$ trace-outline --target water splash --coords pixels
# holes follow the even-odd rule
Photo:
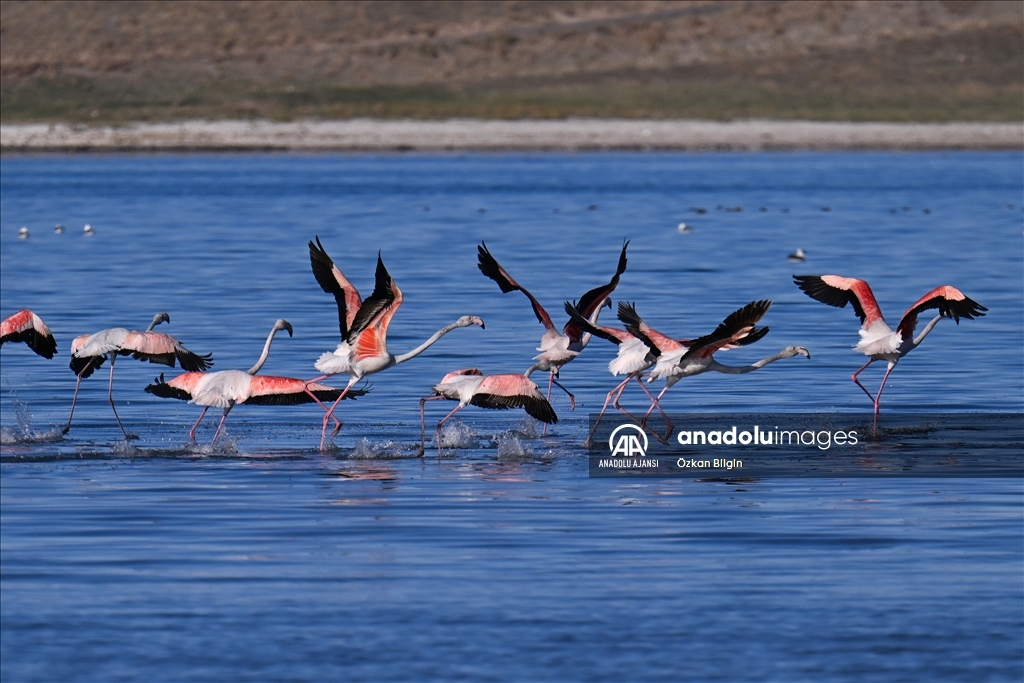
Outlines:
[[[520,438],[531,439],[539,438],[542,434],[544,424],[532,417],[526,416],[517,425],[510,430],[511,434],[517,434]]]
[[[356,441],[349,455],[351,459],[395,459],[407,457],[403,452],[401,444],[392,440],[371,443],[368,439],[364,437]]]
[[[40,432],[33,432],[31,427],[32,415],[26,404],[18,399],[16,391],[10,390],[11,401],[15,415],[17,426],[0,428],[0,444],[9,445],[27,443],[48,443],[60,441],[63,437],[63,431],[60,427]]]
[[[451,420],[443,426],[441,433],[441,446],[445,448],[475,448],[479,447],[479,443],[476,430],[458,420]]]
[[[515,459],[530,458],[534,457],[534,453],[532,449],[521,440],[516,431],[509,431],[499,436],[497,440],[497,452],[499,459]]]

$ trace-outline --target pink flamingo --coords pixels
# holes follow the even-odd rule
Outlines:
[[[923,296],[905,312],[894,332],[886,323],[868,283],[862,280],[834,275],[794,276],[794,281],[800,289],[813,299],[841,309],[849,303],[861,321],[860,340],[853,348],[871,359],[852,375],[852,379],[872,401],[876,423],[879,412],[881,394],[889,375],[901,358],[918,346],[942,318],[953,318],[958,325],[960,318],[972,319],[983,316],[988,309],[969,298],[956,288],[946,285],[935,288]],[[859,381],[858,375],[876,360],[886,360],[888,366],[877,394],[873,396]],[[932,309],[939,309],[939,314],[927,324],[918,336],[914,337],[919,313]]]
[[[609,362],[608,368],[613,376],[626,375],[626,377],[608,393],[601,411],[584,444],[585,448],[591,445],[593,437],[609,404],[635,421],[634,416],[620,406],[619,401],[623,392],[631,380],[635,380],[653,402],[655,398],[640,379],[642,373],[655,364],[657,357],[642,340],[625,330],[590,324],[571,303],[565,301],[565,310],[572,322],[591,335],[608,340],[618,347],[616,358]],[[647,337],[659,340],[659,348],[669,349],[674,348],[685,349],[690,340],[674,340],[650,328],[645,326]],[[618,309],[632,308],[620,301]],[[658,407],[667,421],[669,417]]]
[[[645,341],[653,353],[659,354],[656,363],[646,379],[650,382],[665,377],[666,385],[652,403],[641,422],[644,425],[655,407],[660,407],[660,401],[669,388],[683,378],[711,371],[727,374],[743,374],[755,371],[775,361],[799,355],[811,358],[807,348],[796,346],[787,346],[778,353],[745,366],[727,366],[716,361],[713,356],[716,351],[731,349],[752,344],[765,336],[770,328],[756,328],[757,324],[771,305],[770,299],[752,302],[730,314],[712,333],[691,341],[684,345],[674,339],[675,345],[686,347],[661,350],[666,341],[653,336],[631,306],[620,310],[620,319],[627,324],[627,331]],[[675,428],[668,420],[668,435]]]
[[[109,358],[110,362],[110,377],[108,387],[108,400],[119,426],[127,440],[138,439],[137,435],[127,433],[117,414],[112,395],[112,384],[115,361],[118,355],[130,355],[135,359],[158,363],[174,367],[176,358],[183,369],[190,371],[207,370],[212,364],[212,354],[201,356],[188,350],[176,339],[169,335],[152,331],[155,326],[162,322],[170,322],[169,313],[163,312],[155,315],[147,330],[141,332],[118,328],[109,328],[92,334],[82,335],[74,339],[71,346],[72,358],[69,366],[77,375],[76,388],[68,421],[62,431],[65,435],[70,429],[81,381],[89,376]]]
[[[57,352],[57,344],[47,325],[35,313],[28,309],[24,309],[0,321],[0,345],[7,342],[24,342],[33,351],[44,358],[51,359]]]
[[[478,247],[478,266],[483,274],[497,283],[503,293],[520,290],[530,300],[534,313],[545,329],[538,350],[542,352],[532,360],[538,361],[526,371],[525,376],[529,377],[536,369],[550,373],[547,395],[549,402],[552,384],[558,385],[570,397],[571,409],[575,408],[575,396],[555,379],[560,373],[560,368],[575,358],[589,342],[591,335],[570,319],[559,333],[546,311],[532,294],[516,282],[496,260],[483,242]],[[609,297],[617,286],[621,275],[626,269],[627,263],[626,252],[629,242],[625,241],[622,248],[615,273],[608,283],[586,292],[576,306],[582,317],[592,323],[596,324],[601,308],[611,304]]]
[[[279,330],[286,330],[291,337],[294,329],[286,320],[278,319],[266,340],[262,353],[255,365],[246,371],[230,370],[211,372],[186,372],[166,382],[162,374],[153,384],[146,387],[144,391],[163,398],[174,398],[205,406],[198,419],[189,432],[190,441],[195,441],[195,432],[210,407],[224,408],[224,412],[210,445],[215,443],[229,413],[236,404],[244,403],[262,405],[292,405],[316,402],[326,411],[323,401],[338,399],[342,390],[294,378],[273,376],[256,376],[268,357],[273,338]],[[351,390],[346,397],[353,399],[366,394],[367,390]]]
[[[334,264],[317,237],[316,244],[309,242],[311,264],[314,276],[324,291],[334,295],[338,308],[339,325],[342,341],[333,352],[322,354],[315,364],[316,369],[325,374],[310,381],[315,382],[340,373],[347,373],[351,380],[324,416],[320,448],[324,449],[328,421],[339,403],[360,379],[416,357],[453,329],[475,325],[485,328],[484,322],[480,317],[466,315],[436,332],[419,346],[408,352],[397,356],[392,355],[387,348],[386,339],[387,330],[392,318],[405,298],[386,269],[379,254],[375,274],[375,289],[368,299],[361,301],[359,293]],[[340,425],[332,432],[337,435]]]
[[[433,386],[433,395],[420,399],[421,419],[421,454],[425,449],[425,402],[433,400],[446,399],[458,401],[459,405],[438,422],[436,429],[436,439],[439,457],[441,454],[441,425],[458,411],[471,404],[483,408],[495,409],[524,408],[529,415],[546,424],[556,423],[558,418],[547,399],[540,392],[538,386],[524,375],[508,374],[485,375],[475,367],[451,372],[444,376],[439,384]]]

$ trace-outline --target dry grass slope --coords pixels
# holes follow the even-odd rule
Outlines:
[[[109,122],[241,118],[288,120],[299,118],[562,118],[570,116],[645,118],[759,118],[876,121],[1024,121],[1024,2],[669,2],[662,0],[619,2],[546,1],[542,2],[5,2],[0,3],[0,119],[6,123],[34,121]]]

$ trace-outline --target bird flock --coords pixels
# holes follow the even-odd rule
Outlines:
[[[773,303],[769,300],[751,301],[726,316],[713,332],[694,338],[680,338],[657,330],[641,318],[635,303],[619,301],[615,310],[622,328],[599,325],[601,310],[613,307],[612,295],[627,268],[627,240],[622,246],[611,279],[562,306],[569,319],[560,329],[535,296],[512,277],[483,242],[477,248],[477,268],[505,294],[518,291],[525,295],[544,330],[534,361],[524,372],[486,375],[476,367],[450,371],[420,400],[421,434],[419,455],[426,449],[426,402],[445,399],[458,404],[435,425],[436,446],[441,453],[441,425],[468,405],[491,409],[521,408],[546,426],[559,421],[550,401],[553,385],[565,392],[575,410],[575,395],[559,381],[561,369],[579,355],[594,336],[617,346],[616,357],[607,365],[611,375],[624,378],[610,390],[584,445],[589,445],[609,405],[664,442],[675,428],[661,404],[667,391],[684,378],[704,373],[745,374],[785,358],[811,355],[804,346],[791,346],[744,367],[725,365],[715,360],[714,353],[753,344],[768,334],[769,327],[758,327]],[[323,291],[333,296],[337,307],[340,341],[334,350],[323,353],[313,364],[320,374],[312,379],[259,375],[278,331],[294,332],[290,323],[282,319],[273,324],[257,362],[249,370],[211,370],[214,356],[194,353],[171,335],[153,330],[158,324],[171,322],[167,312],[157,313],[144,331],[110,328],[73,339],[69,366],[77,379],[69,416],[62,433],[69,432],[81,383],[109,360],[108,401],[126,440],[138,439],[120,421],[113,396],[113,373],[118,355],[173,367],[178,363],[184,372],[168,380],[162,374],[144,390],[158,397],[184,400],[204,408],[189,432],[190,441],[211,406],[224,410],[211,442],[215,444],[230,411],[238,404],[276,405],[317,403],[323,411],[320,450],[327,448],[327,430],[333,421],[332,437],[344,426],[336,412],[342,400],[364,397],[371,387],[357,385],[367,377],[417,357],[452,330],[472,326],[486,327],[481,317],[466,315],[432,333],[421,345],[396,356],[387,347],[387,328],[405,298],[378,254],[373,292],[364,301],[317,238],[308,244],[312,275]],[[793,282],[812,299],[841,309],[849,303],[862,323],[855,349],[870,359],[852,374],[852,380],[871,399],[877,423],[882,390],[897,362],[920,344],[942,318],[972,319],[989,310],[950,285],[939,286],[925,294],[907,310],[894,330],[886,322],[868,284],[863,280],[835,275],[796,275]],[[0,322],[0,343],[22,342],[41,357],[53,359],[58,346],[49,328],[37,314],[25,308]],[[619,403],[624,392],[634,380],[651,401],[643,416],[630,414]],[[886,360],[887,368],[878,392],[871,394],[858,377],[872,362]],[[664,434],[647,424],[655,409],[660,412],[667,428]],[[919,314],[936,309],[938,314],[915,336]],[[537,370],[548,374],[546,394],[529,377]],[[344,388],[322,383],[339,373],[349,376]],[[665,380],[657,396],[646,385]]]

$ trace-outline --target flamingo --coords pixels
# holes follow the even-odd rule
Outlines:
[[[655,398],[639,378],[643,372],[655,364],[657,357],[643,341],[626,330],[600,326],[589,323],[570,302],[565,302],[565,310],[571,320],[591,335],[608,340],[618,347],[617,357],[608,363],[609,372],[615,376],[626,374],[625,378],[608,393],[601,411],[583,446],[589,446],[610,402],[618,410],[631,418],[636,419],[618,403],[623,392],[631,380],[635,380],[653,402]],[[673,340],[647,327],[649,337],[653,335],[663,339],[662,348],[673,346],[684,349],[689,340]],[[628,304],[620,302],[620,310]],[[669,417],[659,408],[667,421]]]
[[[670,387],[683,378],[711,371],[727,374],[743,374],[755,371],[775,361],[799,355],[810,358],[810,353],[806,348],[798,346],[787,346],[778,353],[745,366],[727,366],[716,361],[713,356],[715,352],[752,344],[765,336],[770,328],[756,328],[757,324],[773,303],[769,300],[751,302],[730,314],[711,334],[695,339],[684,345],[674,339],[675,344],[687,348],[666,348],[665,341],[652,334],[632,307],[620,308],[620,318],[627,326],[628,331],[645,342],[654,354],[659,354],[655,365],[647,377],[648,383],[664,377],[666,381],[665,386],[652,403],[640,424],[645,424],[655,407],[660,407],[660,400]],[[669,420],[667,435],[675,428]]]
[[[71,346],[72,358],[69,366],[77,375],[76,388],[68,421],[62,431],[65,435],[70,429],[81,381],[89,376],[109,358],[110,362],[110,377],[108,387],[108,400],[119,426],[127,440],[138,439],[136,435],[130,434],[125,430],[117,414],[112,395],[112,384],[115,361],[118,355],[131,355],[133,358],[174,367],[176,358],[183,369],[190,371],[202,371],[212,366],[212,354],[201,356],[183,347],[178,340],[169,335],[152,331],[154,327],[162,322],[170,322],[170,314],[163,312],[157,314],[144,332],[132,331],[122,328],[109,328],[92,334],[82,335],[74,339]]]
[[[420,399],[421,424],[421,454],[425,449],[425,403],[432,400],[445,399],[459,401],[458,405],[437,423],[436,435],[439,457],[441,454],[441,425],[458,411],[470,404],[484,408],[495,409],[524,408],[529,415],[547,424],[557,423],[558,418],[547,399],[541,393],[538,386],[522,374],[498,374],[485,376],[479,369],[469,368],[451,372],[445,375],[439,383],[432,388],[433,395]]]
[[[475,325],[485,328],[484,320],[476,316],[465,315],[436,332],[419,346],[404,354],[393,356],[387,348],[386,335],[390,321],[404,300],[402,293],[386,269],[379,253],[375,274],[375,289],[368,299],[361,301],[359,293],[336,266],[316,236],[316,243],[309,241],[310,260],[314,276],[324,291],[334,295],[337,304],[341,342],[334,351],[322,354],[315,364],[316,369],[325,374],[310,381],[315,382],[340,373],[347,373],[350,377],[348,384],[329,409],[323,421],[320,449],[324,449],[328,421],[339,403],[360,379],[416,357],[453,329]],[[340,426],[332,433],[338,433]]]
[[[545,329],[538,349],[541,353],[533,358],[537,362],[524,373],[527,378],[536,370],[541,370],[549,373],[547,396],[549,402],[552,384],[557,385],[568,394],[573,411],[575,406],[575,396],[555,379],[559,374],[561,367],[575,358],[589,342],[591,335],[570,319],[560,334],[549,315],[533,295],[515,281],[490,253],[483,241],[478,247],[478,267],[483,274],[497,283],[503,293],[520,290],[530,301],[535,315]],[[576,306],[581,315],[591,323],[596,324],[601,308],[611,304],[609,297],[617,286],[621,275],[626,269],[627,263],[626,252],[629,242],[625,241],[622,248],[615,273],[608,283],[590,290],[583,295]]]
[[[24,342],[33,351],[44,358],[51,359],[57,352],[57,344],[47,325],[32,310],[24,309],[0,321],[0,345],[7,342]]]
[[[229,413],[236,404],[244,403],[264,405],[290,405],[316,402],[326,411],[323,401],[339,398],[342,390],[289,377],[267,376],[255,376],[267,359],[273,339],[278,331],[286,330],[291,337],[294,329],[286,320],[280,319],[275,323],[266,340],[262,353],[255,365],[246,371],[230,370],[211,372],[186,372],[166,382],[162,375],[144,390],[161,398],[174,398],[205,406],[198,419],[189,432],[190,441],[195,441],[195,432],[211,406],[225,409],[210,446],[215,443]],[[353,399],[366,394],[368,390],[353,390],[348,392],[347,397]]]
[[[873,402],[876,424],[880,406],[880,397],[888,377],[901,358],[918,346],[942,318],[953,318],[958,325],[960,318],[972,319],[983,316],[988,309],[969,298],[956,288],[948,285],[939,286],[925,294],[905,312],[894,332],[886,322],[868,283],[862,280],[834,275],[794,276],[794,283],[811,298],[834,307],[843,308],[849,303],[861,321],[860,340],[853,348],[871,359],[856,371],[851,378]],[[886,360],[888,365],[877,394],[873,396],[859,381],[858,375],[876,360]],[[914,337],[919,313],[932,309],[939,309],[939,314],[927,324],[918,336]]]

